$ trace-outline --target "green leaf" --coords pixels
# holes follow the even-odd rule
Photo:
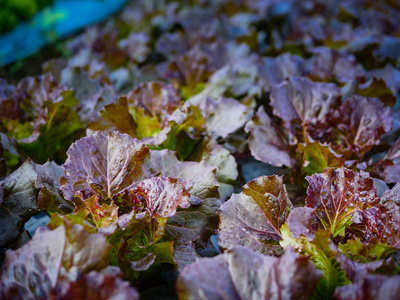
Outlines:
[[[291,246],[300,253],[310,257],[311,260],[319,270],[323,271],[323,276],[319,281],[314,295],[314,299],[322,300],[327,299],[334,299],[333,296],[336,288],[350,283],[346,276],[345,272],[341,268],[340,264],[336,258],[336,252],[330,248],[330,231],[318,231],[313,235],[303,236],[305,235],[293,235],[290,229],[291,225],[290,224],[295,220],[292,220],[290,215],[288,221],[281,227],[282,237],[281,245],[285,248]],[[295,208],[292,212],[296,215]]]
[[[182,99],[185,100],[189,99],[191,97],[200,93],[205,87],[205,83],[201,82],[199,82],[194,86],[190,87],[184,86],[181,87],[181,91]]]
[[[106,232],[108,241],[113,247],[111,260],[114,265],[118,265],[118,258],[116,254],[120,246],[123,239],[127,240],[128,239],[136,236],[146,227],[150,220],[147,214],[139,216],[132,209],[131,213],[121,216],[116,224],[116,228],[112,228],[112,230],[110,233]]]
[[[65,220],[69,221],[72,224],[78,225],[82,225],[85,230],[90,233],[96,233],[99,231],[98,230],[95,226],[91,220],[88,220],[89,213],[88,209],[87,209],[83,207],[76,207],[74,212],[66,215],[61,215],[58,213],[53,213],[51,216],[50,220],[47,225],[47,227],[53,230],[64,224]]]
[[[0,128],[1,128],[3,132],[6,132],[8,136],[15,139],[20,140],[30,137],[33,133],[34,131],[34,127],[32,123],[28,122],[21,122],[20,120],[16,119],[3,119],[0,124]]]
[[[336,258],[336,252],[331,249],[329,243],[329,232],[323,232],[321,231],[316,233],[316,235],[308,252],[312,256],[311,260],[315,263],[316,267],[322,271],[324,275],[318,283],[315,294],[314,293],[315,298],[323,300],[324,299],[334,299],[333,295],[337,287],[345,285],[350,283],[346,276],[346,274],[341,268],[340,264]]]
[[[98,117],[89,123],[88,128],[93,131],[112,131],[116,130],[122,133],[126,133],[133,137],[137,137],[136,127],[137,126],[132,116],[129,111],[126,97],[119,97],[116,102],[105,106]]]
[[[189,157],[197,143],[200,141],[201,136],[204,131],[205,121],[200,111],[200,109],[195,106],[190,106],[177,111],[171,118],[171,121],[169,121],[168,126],[161,132],[159,137],[156,140],[157,149],[169,149],[177,152],[177,155],[180,160],[184,160]]]
[[[397,250],[397,248],[381,243],[372,243],[366,244],[362,243],[358,238],[354,240],[348,240],[345,244],[339,243],[338,248],[340,252],[344,254],[349,258],[357,262],[366,263],[382,259],[386,257],[390,254]]]
[[[167,263],[167,264],[176,265],[176,263],[173,254],[174,253],[173,248],[173,242],[161,242],[163,243],[156,244],[155,250],[156,256],[155,260],[151,268],[156,268],[161,265]]]
[[[99,204],[99,196],[95,195],[81,202],[89,211],[91,218],[97,228],[100,228],[108,226],[115,222],[118,218],[118,206],[111,201],[110,205],[106,203]]]
[[[37,160],[42,163],[46,162],[49,159],[63,162],[65,158],[65,151],[73,141],[83,135],[84,129],[79,117],[76,112],[75,109],[79,102],[74,96],[74,91],[62,91],[62,101],[55,102],[51,101],[45,101],[43,105],[47,112],[43,123],[35,124],[34,132],[32,136],[19,142],[19,147],[29,154]],[[31,142],[31,141],[35,135],[38,138]]]
[[[121,267],[124,272],[130,274],[128,278],[132,276],[137,278],[140,274],[135,271],[144,271],[150,268],[156,260],[158,247],[157,246],[164,234],[164,230],[167,220],[161,217],[149,219],[147,216],[138,219],[135,215],[126,227],[117,229],[109,238],[109,241],[113,246],[111,259],[113,263]]]
[[[383,106],[388,106],[393,107],[396,103],[396,98],[390,88],[388,88],[384,80],[373,77],[372,82],[370,82],[368,86],[360,88],[359,86],[356,93],[362,96],[367,97],[372,97],[379,98],[379,100],[385,105]]]
[[[154,117],[150,115],[146,114],[145,110],[143,108],[137,107],[130,107],[129,110],[130,114],[132,115],[136,125],[137,138],[142,139],[148,137],[153,137],[157,135],[161,130],[161,125],[157,117]]]
[[[303,172],[307,175],[311,175],[317,173],[321,173],[328,167],[339,167],[344,165],[345,159],[342,155],[337,153],[332,149],[330,145],[322,143],[318,141],[314,141],[311,137],[307,136],[305,143],[298,144],[297,151],[301,154],[302,168]]]

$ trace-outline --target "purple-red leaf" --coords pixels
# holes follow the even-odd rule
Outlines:
[[[391,277],[380,275],[370,275],[360,284],[356,284],[348,285],[337,288],[335,295],[336,300],[393,300],[398,299],[400,292],[400,276],[395,276]]]
[[[329,122],[334,129],[333,133],[336,138],[335,144],[341,145],[346,149],[353,151],[360,157],[370,150],[372,146],[379,144],[382,134],[387,133],[391,130],[393,121],[392,113],[389,107],[385,107],[377,98],[367,98],[359,96],[353,96],[342,103],[340,107],[330,113],[329,118]]]
[[[151,151],[150,158],[146,159],[145,163],[146,167],[157,175],[168,177],[179,178],[187,182],[186,189],[190,194],[190,198],[191,208],[179,211],[172,217],[168,219],[167,232],[169,237],[176,239],[178,244],[185,243],[198,239],[205,242],[215,231],[218,221],[217,213],[220,206],[217,177],[215,168],[208,165],[204,160],[200,163],[194,162],[182,162],[177,160],[175,153],[166,149],[161,151]]]
[[[309,62],[309,76],[321,80],[328,80],[332,81],[336,80],[340,82],[349,82],[365,76],[365,72],[362,66],[356,61],[355,57],[344,52],[331,49],[327,47],[316,47],[312,49],[313,55]]]
[[[113,195],[133,186],[144,177],[144,172],[142,164],[144,159],[149,155],[149,149],[140,141],[132,138],[126,134],[122,134],[118,132],[111,132],[106,136],[99,132],[95,134],[79,140],[72,145],[67,152],[68,158],[64,164],[65,172],[65,176],[61,178],[62,188],[65,198],[72,201],[75,196],[82,194],[84,200],[96,194],[103,198],[111,198]]]
[[[63,174],[64,176],[64,168],[58,165],[54,162],[48,162],[43,165],[36,165],[37,179],[36,177],[35,187],[40,190],[38,197],[38,208],[44,210],[54,210],[65,213],[73,212],[73,203],[70,201],[64,199],[61,189],[60,179]]]
[[[135,187],[134,192],[144,197],[146,203],[145,207],[151,217],[155,214],[161,217],[166,218],[172,217],[176,212],[177,207],[187,208],[191,205],[189,199],[190,195],[186,188],[187,183],[183,180],[169,177],[154,177],[152,178],[143,180]]]
[[[52,231],[42,227],[36,232],[32,240],[20,248],[14,251],[10,250],[6,252],[6,259],[0,274],[0,295],[5,299],[17,294],[19,299],[41,299],[48,298],[52,289],[56,287],[59,282],[70,282],[78,280],[82,274],[95,270],[99,271],[108,266],[111,248],[104,237],[100,234],[89,234],[80,225],[73,225],[66,221],[63,225]]]
[[[35,162],[34,164],[29,158],[23,165],[10,175],[0,182],[0,248],[8,248],[17,241],[19,237],[24,231],[24,225],[31,217],[39,212],[38,207],[38,192],[35,184],[37,176]]]
[[[290,147],[286,138],[279,128],[273,124],[271,119],[265,112],[264,108],[261,106],[253,117],[251,121],[246,124],[245,131],[250,133],[248,141],[251,152],[256,159],[274,166],[284,166],[294,167],[296,163],[291,156]]]
[[[400,248],[400,208],[395,201],[389,201],[382,205],[376,205],[358,213],[353,220],[354,225],[348,229],[349,233],[353,233],[360,237],[361,240],[365,243],[374,243],[372,244],[382,243],[393,247]]]
[[[237,245],[246,246],[258,252],[275,254],[282,250],[278,243],[281,239],[280,226],[284,224],[289,213],[293,206],[290,201],[281,177],[274,175],[272,176],[262,176],[247,183],[243,188],[243,192],[239,194],[233,194],[231,198],[221,206],[219,214],[220,215],[219,234],[219,246],[226,249]]]
[[[282,119],[284,125],[291,135],[301,141],[303,140],[304,130],[310,125],[314,125],[325,122],[331,108],[335,106],[337,101],[340,96],[340,89],[331,83],[325,83],[313,82],[306,78],[300,77],[293,77],[288,80],[284,81],[273,88],[270,95],[271,103],[274,114]]]
[[[373,171],[387,183],[397,183],[400,179],[400,137],[389,150],[385,155],[378,163],[374,165]]]
[[[278,258],[270,256],[265,256],[244,247],[236,247],[227,251],[223,254],[213,258],[202,258],[195,263],[186,267],[181,273],[178,279],[177,286],[177,290],[178,296],[182,299],[236,299],[240,300],[251,299],[310,299],[313,293],[321,274],[307,258],[298,256],[292,249],[288,249],[282,257]]]
[[[143,109],[146,114],[154,118],[157,117],[161,121],[165,120],[165,118],[169,115],[173,113],[173,111],[181,105],[181,100],[179,96],[178,91],[170,84],[158,81],[152,81],[154,82],[142,83],[131,92],[127,96],[128,102],[128,106],[134,106]]]
[[[101,272],[92,271],[84,275],[76,281],[66,283],[62,283],[62,286],[58,286],[51,291],[51,299],[68,300],[72,299],[81,300],[95,300],[124,299],[129,299],[134,300],[139,299],[139,294],[134,288],[130,286],[128,282],[121,279],[122,275],[118,268],[114,267],[110,267]]]
[[[307,178],[309,184],[306,201],[307,206],[315,209],[315,214],[313,217],[313,228],[315,231],[321,229],[330,231],[334,237],[340,235],[344,236],[344,231],[347,226],[351,224],[353,215],[359,210],[363,210],[376,204],[379,202],[373,182],[368,173],[364,172],[356,173],[353,171],[342,167],[338,169],[328,168],[321,174],[315,174]]]

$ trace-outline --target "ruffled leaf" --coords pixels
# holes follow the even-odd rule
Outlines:
[[[281,239],[280,227],[285,221],[289,213],[293,206],[290,201],[281,177],[275,175],[271,176],[263,176],[255,179],[249,182],[244,186],[242,194],[233,194],[231,198],[221,206],[219,214],[220,215],[219,234],[219,246],[225,249],[238,245],[245,246],[262,253],[275,254],[279,253],[281,250],[279,243]]]
[[[286,165],[284,166],[294,167],[296,163],[291,157],[291,151],[290,146],[284,135],[278,127],[273,124],[269,116],[265,112],[264,108],[261,106],[253,117],[251,121],[246,124],[245,130],[250,133],[248,142],[251,153],[256,159],[274,166],[279,166]]]
[[[4,114],[0,114],[0,129],[9,136],[18,140],[19,147],[19,151],[25,151],[34,159],[43,163],[48,159],[64,160],[64,152],[70,143],[83,133],[83,126],[77,113],[78,101],[74,96],[74,92],[57,82],[50,73],[41,76],[24,78],[18,85],[16,92],[7,99],[3,100],[11,105],[6,104]],[[70,126],[64,127],[66,121]]]
[[[385,260],[376,260],[374,261],[361,263],[353,260],[345,256],[338,253],[337,258],[348,279],[354,284],[362,284],[365,279],[372,274],[384,274],[391,275],[395,268],[395,264],[393,259],[389,258]]]
[[[379,204],[358,213],[353,219],[353,223],[352,227],[348,229],[349,234],[359,237],[363,243],[370,244],[385,244],[393,247],[400,248],[400,234],[399,230],[400,214],[400,208],[395,201],[388,201],[383,205]]]
[[[63,91],[61,95],[62,99],[57,101],[52,99],[48,101],[44,101],[41,109],[45,110],[47,114],[43,115],[43,120],[36,120],[34,126],[34,131],[31,136],[23,140],[19,144],[20,148],[29,153],[39,161],[43,163],[48,159],[55,159],[58,161],[64,161],[64,152],[71,143],[83,134],[83,126],[76,112],[76,107],[79,101],[72,95],[74,95],[72,91]],[[64,126],[67,122],[68,126]]]
[[[341,287],[336,290],[335,294],[335,298],[339,300],[363,300],[386,299],[397,299],[400,292],[400,276],[391,277],[379,275],[371,275],[366,278],[362,284],[354,284]]]
[[[330,145],[322,143],[318,141],[315,141],[310,137],[308,135],[305,143],[298,144],[297,150],[300,154],[302,156],[301,160],[303,161],[302,169],[305,174],[310,175],[317,173],[321,173],[328,167],[339,167],[344,165],[345,159],[342,155],[335,152]]]
[[[0,249],[8,248],[17,242],[18,238],[24,231],[24,225],[31,217],[39,212],[38,205],[38,191],[35,186],[37,175],[36,170],[36,166],[31,160],[27,160],[23,165],[10,175],[0,182],[0,228]]]
[[[145,138],[152,137],[159,133],[168,124],[167,120],[174,110],[180,106],[181,100],[177,92],[171,85],[162,82],[154,81],[156,82],[142,83],[136,89],[132,91],[126,96],[120,97],[114,103],[107,105],[97,118],[91,121],[89,125],[90,130],[95,131],[99,130],[106,131],[118,130],[122,133],[127,133],[132,137]]]
[[[66,174],[61,180],[64,195],[72,199],[81,196],[84,208],[89,198],[94,196],[99,197],[100,201],[93,197],[94,204],[85,215],[85,210],[79,209],[69,217],[74,217],[77,222],[84,225],[88,217],[93,225],[100,224],[104,218],[113,217],[104,224],[111,224],[106,227],[101,226],[101,231],[108,235],[112,235],[120,219],[124,217],[123,213],[131,213],[147,211],[148,215],[140,222],[139,230],[133,234],[121,232],[120,241],[125,234],[127,241],[130,237],[142,239],[139,245],[151,247],[167,233],[166,238],[175,242],[177,246],[184,243],[197,241],[204,244],[215,231],[217,224],[217,213],[220,203],[216,170],[205,162],[182,162],[177,159],[174,152],[166,150],[157,151],[148,149],[143,143],[126,135],[111,131],[108,136],[98,133],[80,140],[73,144],[68,152],[69,157],[65,165]],[[112,207],[118,207],[119,219],[115,221],[116,214],[106,213]],[[188,209],[175,212],[178,206],[188,208],[189,202],[193,205]],[[126,250],[137,244],[133,240],[126,245]],[[54,219],[54,225],[60,222]],[[142,237],[137,236],[143,230]],[[97,226],[89,227],[90,231]],[[100,216],[96,216],[97,212],[101,212]],[[132,215],[129,219],[136,220]]]
[[[217,177],[215,168],[210,166],[204,161],[199,163],[195,162],[180,162],[172,151],[163,150],[161,151],[151,151],[151,157],[146,160],[145,165],[151,170],[161,176],[168,177],[179,178],[188,182],[186,189],[190,194],[190,199],[191,205],[189,209],[179,211],[172,217],[168,219],[167,232],[167,236],[174,239],[179,244],[197,240],[205,242],[215,231],[218,221],[217,213],[220,206]]]
[[[134,189],[134,193],[138,194],[145,199],[145,207],[150,216],[157,215],[164,218],[172,217],[176,212],[177,207],[187,208],[191,205],[189,200],[190,196],[189,192],[185,188],[188,183],[182,180],[169,177],[165,178],[161,177],[152,177],[154,178],[142,180]]]
[[[334,237],[339,235],[344,236],[345,227],[352,223],[352,217],[359,210],[363,210],[376,204],[379,202],[373,182],[368,173],[362,172],[356,173],[343,167],[338,169],[328,168],[321,174],[315,174],[307,178],[309,184],[306,201],[307,206],[315,209],[315,216],[313,216],[313,230],[321,229],[330,231]]]
[[[330,232],[321,230],[314,233],[311,227],[314,210],[305,207],[303,208],[295,208],[290,214],[286,222],[281,228],[282,236],[283,240],[281,242],[282,247],[287,248],[289,245],[299,252],[308,255],[317,268],[323,272],[323,276],[319,282],[316,290],[314,294],[314,299],[333,299],[333,295],[336,287],[344,285],[349,283],[345,273],[341,268],[340,264],[336,257],[336,251],[331,249],[333,246],[330,241]]]
[[[262,86],[266,92],[270,92],[272,88],[288,78],[296,76],[300,76],[304,75],[305,71],[305,63],[301,57],[296,55],[286,53],[275,57],[263,57],[260,66],[260,79],[263,85]]]
[[[313,47],[311,50],[313,57],[307,62],[308,64],[307,68],[309,73],[309,76],[317,81],[329,81],[345,83],[357,80],[365,76],[365,72],[362,66],[359,64],[354,56],[341,51],[326,47]]]
[[[111,132],[106,136],[99,132],[79,140],[72,145],[67,152],[68,158],[64,164],[65,174],[61,179],[63,193],[66,199],[71,200],[76,196],[82,195],[84,200],[96,194],[102,198],[110,198],[114,195],[128,188],[133,188],[146,174],[142,165],[144,160],[149,154],[149,149],[141,142],[125,134],[121,134],[117,132]]]
[[[119,45],[124,51],[128,53],[129,57],[136,62],[141,63],[145,61],[149,54],[150,54],[151,50],[149,46],[150,38],[148,34],[144,32],[133,32],[125,39],[119,41]]]
[[[107,203],[102,203],[100,206],[99,200],[99,196],[95,195],[83,201],[81,201],[87,210],[90,215],[92,220],[97,228],[100,228],[108,226],[115,222],[118,218],[118,213],[119,207],[112,202],[109,206]],[[74,215],[80,214],[79,210]]]
[[[219,190],[221,199],[224,201],[229,197],[230,197],[234,189],[234,184],[239,175],[235,158],[230,153],[227,149],[217,143],[218,142],[214,139],[206,136],[202,138],[201,143],[197,144],[193,151],[187,160],[199,162],[204,159],[212,166],[217,168],[217,172],[218,180],[220,184]]]
[[[369,151],[372,146],[379,144],[380,138],[384,133],[388,133],[392,129],[393,117],[390,108],[385,106],[376,98],[366,98],[359,96],[355,96],[346,99],[338,109],[332,111],[328,118],[334,129],[333,133],[336,139],[335,143],[356,153],[359,157],[363,157],[365,153]]]
[[[139,299],[139,295],[135,288],[130,286],[128,282],[121,279],[122,275],[118,268],[110,267],[101,272],[92,271],[84,275],[76,281],[64,283],[61,289],[59,286],[51,291],[51,299],[58,299],[62,300],[75,299],[83,300],[90,299],[102,300],[115,299],[130,299],[134,300]]]
[[[6,253],[6,260],[1,271],[0,276],[2,288],[0,289],[4,295],[9,295],[16,294],[20,297],[33,298],[48,298],[51,291],[61,282],[70,282],[78,280],[82,274],[92,271],[99,271],[108,266],[110,254],[110,247],[103,236],[99,234],[92,235],[88,233],[79,225],[73,225],[66,221],[63,225],[52,231],[43,227],[37,230],[32,240],[17,250],[14,251],[10,250]]]
[[[159,134],[149,141],[150,144],[155,144],[157,149],[167,149],[176,151],[179,159],[184,160],[190,156],[196,145],[200,140],[204,132],[205,121],[200,111],[200,109],[195,106],[185,106],[175,111],[168,119],[168,123]]]
[[[400,137],[392,146],[388,151],[383,158],[376,163],[373,168],[373,173],[382,178],[385,182],[392,183],[397,183],[400,179]]]
[[[343,244],[339,242],[338,248],[340,252],[344,254],[349,258],[356,262],[366,263],[379,260],[389,256],[392,253],[397,250],[397,248],[381,243],[370,243],[366,245],[361,242],[359,238],[347,241]]]
[[[340,96],[340,90],[333,84],[312,82],[305,78],[292,77],[288,80],[281,83],[272,89],[270,97],[274,114],[282,119],[285,127],[289,132],[293,136],[300,141],[303,141],[304,130],[310,125],[314,125],[325,122],[330,110],[335,106],[337,101]],[[314,138],[316,136],[310,135]]]
[[[228,135],[233,133],[245,125],[248,120],[249,112],[247,107],[236,100],[231,98],[220,98],[216,100],[207,97],[203,98],[199,98],[190,100],[186,102],[198,107],[205,119],[205,127],[210,136],[216,138],[220,137],[224,139],[228,137]]]
[[[64,176],[64,168],[58,165],[54,162],[48,162],[43,165],[37,165],[36,168],[37,176],[35,184],[35,187],[40,190],[38,197],[38,208],[42,210],[58,211],[64,213],[69,213],[73,211],[74,207],[72,202],[64,199],[61,189],[60,179],[63,174]]]
[[[152,81],[154,82],[142,83],[131,92],[127,96],[129,106],[139,107],[139,108],[143,109],[146,114],[152,117],[157,117],[161,123],[167,117],[175,111],[181,104],[181,100],[179,96],[178,91],[170,84],[165,83],[160,81]]]
[[[227,251],[223,254],[213,258],[204,258],[191,265],[187,266],[181,273],[178,279],[177,286],[177,290],[178,296],[182,299],[195,299],[199,298],[212,299],[278,299],[283,297],[287,299],[311,299],[318,280],[321,276],[320,272],[304,257],[298,257],[293,250],[288,249],[282,257],[278,258],[270,256],[265,256],[244,247],[236,247]]]
[[[200,92],[202,88],[201,84],[206,82],[210,76],[215,70],[215,66],[211,62],[210,56],[199,48],[194,48],[181,55],[175,55],[171,57],[165,69],[166,70],[160,70],[161,76],[166,79],[175,81],[181,86],[184,98],[187,98]]]
[[[78,68],[66,67],[60,74],[61,78],[60,80],[67,86],[75,91],[75,96],[79,101],[78,115],[82,121],[86,123],[102,109],[107,105],[111,104],[117,96],[113,86],[109,85],[108,79],[104,80],[102,77],[92,78],[91,73],[96,73],[98,70],[93,70],[85,71],[86,68]],[[93,62],[96,67],[99,65],[98,62]]]
[[[137,132],[136,130],[137,126],[132,116],[129,112],[128,105],[126,97],[119,97],[115,102],[105,106],[103,110],[99,112],[99,117],[98,117],[91,121],[88,127],[91,131],[117,131],[128,134],[133,137],[137,137]]]

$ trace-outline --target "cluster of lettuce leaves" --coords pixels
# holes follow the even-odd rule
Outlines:
[[[159,287],[165,273],[177,275],[175,297],[189,299],[396,299],[400,291],[400,108],[398,99],[400,94],[400,5],[398,1],[247,0],[161,1],[138,0],[128,3],[121,13],[103,24],[90,27],[66,43],[65,57],[44,62],[42,74],[15,82],[0,78],[0,299],[127,299],[167,297]],[[277,172],[254,178],[241,187],[246,176],[240,169],[250,160]],[[32,238],[25,228],[26,222],[43,211],[50,217],[47,227],[38,227]]]

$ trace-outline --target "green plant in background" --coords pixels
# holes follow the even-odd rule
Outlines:
[[[0,12],[0,33],[4,33],[9,31],[13,29],[17,24],[18,23],[18,19],[17,16],[6,7],[3,7],[3,4],[2,4]],[[5,2],[4,0],[1,2]]]
[[[38,6],[39,9],[41,9],[47,6],[51,6],[53,2],[53,0],[36,0],[36,2]]]
[[[24,21],[29,20],[33,17],[38,10],[51,5],[53,2],[53,0],[0,0],[0,34],[8,32],[12,30],[20,21]]]

